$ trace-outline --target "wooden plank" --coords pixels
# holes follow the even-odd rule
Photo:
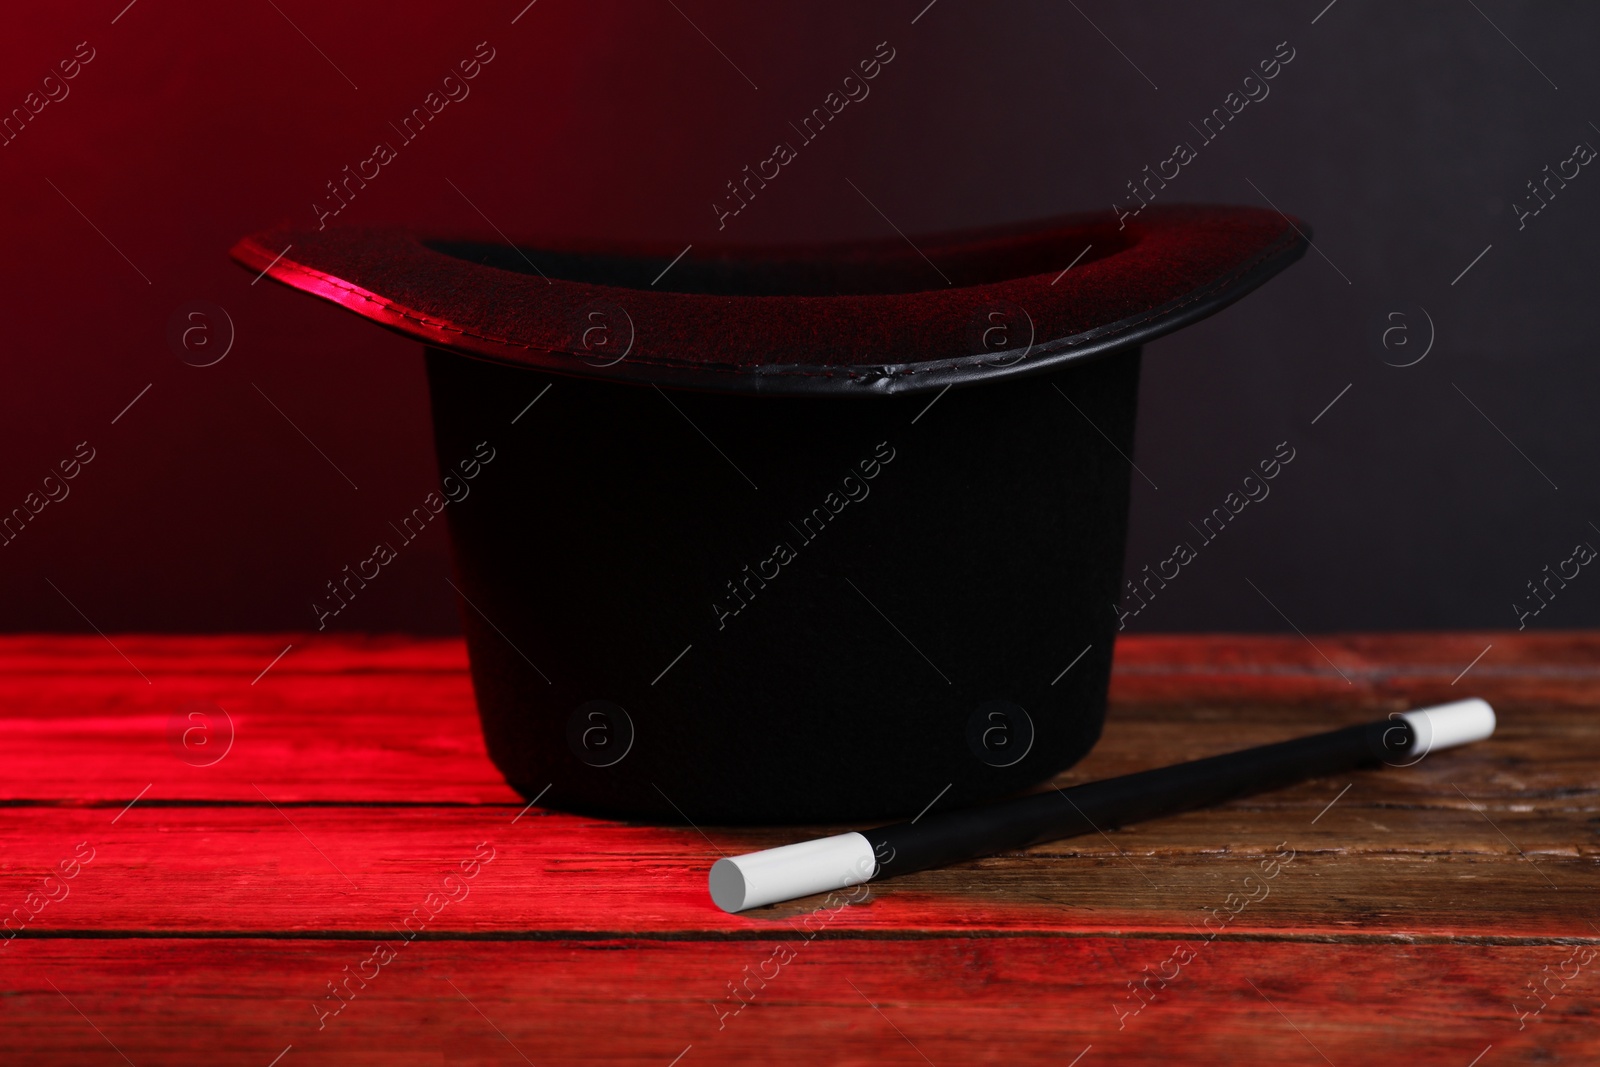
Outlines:
[[[368,941],[65,941],[14,943],[0,975],[0,1060],[37,1065],[149,1065],[226,1062],[289,1067],[478,1063],[693,1065],[781,1062],[885,1065],[1050,1063],[1094,1067],[1099,1064],[1402,1063],[1417,1067],[1527,1062],[1593,1063],[1600,1052],[1595,944],[1483,946],[1123,939],[1106,937],[896,941],[810,940],[786,930],[780,939],[739,942],[414,942],[393,947],[387,964],[370,967],[377,946]],[[344,979],[346,969],[369,977],[347,1002],[328,1000],[327,982]],[[1164,986],[1152,978],[1153,999],[1136,1001],[1127,984],[1154,971],[1175,976]],[[1527,985],[1558,973],[1539,1013]],[[731,1000],[730,982],[749,992]]]
[[[452,803],[515,803],[519,801],[487,759],[475,715],[460,706],[471,699],[459,678],[395,679],[377,674],[342,686],[335,681],[289,682],[282,692],[231,715],[236,730],[233,748],[214,766],[192,766],[170,736],[171,714],[166,707],[58,717],[46,726],[29,717],[0,718],[7,737],[0,802],[83,803],[120,807],[145,790],[151,801],[273,802]],[[1537,801],[1594,796],[1593,762],[1600,757],[1600,719],[1545,705],[1525,706],[1500,702],[1497,736],[1486,743],[1449,752],[1373,781],[1384,803],[1422,803],[1452,791],[1452,779],[1475,783],[1468,795]],[[1367,708],[1293,709],[1278,702],[1113,706],[1100,741],[1090,755],[1054,780],[1062,786],[1142,770],[1153,765],[1197,758],[1381,717],[1384,712]],[[1321,795],[1322,786],[1310,784],[1260,798],[1258,804],[1295,803]],[[318,733],[317,719],[331,724]]]
[[[1466,631],[1316,634],[1308,638],[1293,634],[1127,634],[1116,643],[1119,671],[1130,673],[1236,673],[1260,675],[1293,672],[1331,675],[1340,669],[1353,678],[1388,676],[1444,676],[1447,683],[1476,660],[1469,677],[1487,677],[1570,672],[1590,678],[1600,671],[1600,632],[1578,630],[1556,631]],[[1479,658],[1490,644],[1494,648]]]
[[[212,676],[248,684],[271,666],[270,674],[308,673],[341,674],[363,671],[415,674],[435,672],[461,673],[467,665],[464,643],[460,638],[429,638],[400,635],[288,633],[217,635],[114,634],[110,636],[53,634],[11,634],[0,636],[0,671],[7,677],[31,675],[67,679],[98,673],[143,684],[145,678]],[[290,645],[290,653],[277,658]]]
[[[150,680],[148,685],[106,641],[96,638],[0,637],[0,716],[8,740],[0,800],[123,804],[148,786],[156,798],[259,802],[258,786],[278,802],[509,803],[516,801],[484,754],[461,641],[330,637],[155,638],[117,635],[113,640]],[[1423,703],[1482,693],[1501,707],[1509,740],[1492,742],[1518,769],[1501,784],[1534,793],[1576,786],[1567,746],[1600,752],[1600,723],[1558,712],[1600,701],[1600,635],[1489,635],[1316,638],[1355,683],[1347,685],[1308,643],[1296,637],[1130,637],[1119,644],[1106,734],[1094,753],[1061,781],[1100,777],[1360,720]],[[233,727],[233,748],[214,766],[193,766],[209,753],[181,749],[173,740],[173,723],[193,701],[217,704]],[[1495,646],[1468,674],[1471,690],[1449,685],[1477,652]],[[208,736],[222,742],[227,726],[219,717]],[[255,680],[276,655],[293,642],[293,650]],[[1563,732],[1560,744],[1541,744],[1552,728]],[[1451,759],[1480,760],[1477,750]]]
[[[1285,636],[1212,634],[1129,636],[1117,642],[1112,697],[1122,703],[1276,702],[1291,707],[1374,707],[1382,712],[1472,696],[1520,704],[1590,708],[1600,696],[1600,634],[1586,631],[1557,632],[1474,632]]]
[[[1339,681],[1338,669],[1355,681],[1395,678],[1443,679],[1446,685],[1475,660],[1468,689],[1480,679],[1546,677],[1594,680],[1600,673],[1600,631],[1454,631],[1316,635],[1310,641],[1296,635],[1226,634],[1124,634],[1118,639],[1116,658],[1118,677],[1298,674]],[[289,644],[294,649],[271,668],[270,676],[291,673],[346,674],[359,671],[386,671],[398,673],[461,672],[467,667],[462,639],[402,636],[288,633],[202,636],[115,634],[108,640],[94,635],[0,634],[0,675],[70,677],[103,674],[142,683],[145,677],[212,675],[249,683]]]
[[[0,829],[0,900],[13,918],[24,905],[25,938],[124,932],[388,932],[414,914],[485,841],[494,854],[458,901],[420,916],[436,935],[600,934],[752,936],[818,907],[818,897],[730,917],[713,906],[705,889],[706,870],[719,854],[793,840],[793,829],[723,830],[635,826],[532,811],[516,820],[519,808],[147,807],[140,804],[112,823],[113,809],[23,808]],[[1125,832],[1086,837],[880,883],[833,928],[871,937],[919,933],[1192,931],[1214,915],[1212,929],[1294,936],[1474,939],[1591,936],[1592,892],[1600,887],[1590,813],[1494,808],[1491,823],[1464,805],[1431,808],[1366,806],[1355,789],[1318,819],[1334,789],[1298,809],[1200,811]],[[61,900],[28,907],[27,900],[83,841],[94,851]],[[1259,868],[1282,844],[1295,856],[1267,880]]]
[[[439,803],[510,803],[518,799],[486,757],[460,640],[331,637],[163,638],[116,636],[115,642],[139,668],[137,673],[101,638],[0,638],[0,717],[8,741],[0,783],[0,801],[44,799],[121,805],[147,788],[157,798],[261,802],[258,787],[275,801],[338,800]],[[262,671],[291,642],[294,648],[262,676]],[[205,718],[191,721],[186,713],[198,703]]]

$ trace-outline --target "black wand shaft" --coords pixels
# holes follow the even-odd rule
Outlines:
[[[1405,758],[1415,745],[1415,731],[1405,720],[1384,720],[1068,788],[1058,789],[979,807],[863,831],[877,861],[876,878],[890,877],[1125,825],[1215,804],[1241,796],[1276,789],[1299,781]]]

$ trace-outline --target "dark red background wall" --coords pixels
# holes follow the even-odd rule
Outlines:
[[[417,346],[241,271],[224,258],[236,237],[278,222],[313,223],[313,202],[484,40],[496,57],[339,218],[495,239],[483,215],[512,236],[747,242],[886,233],[852,181],[908,233],[1104,207],[1283,40],[1297,51],[1273,89],[1183,176],[1182,199],[1274,203],[1317,224],[1318,252],[1251,300],[1147,352],[1137,459],[1159,490],[1136,479],[1131,565],[1162,557],[1187,519],[1206,513],[1279,440],[1297,444],[1297,470],[1139,624],[1142,628],[1282,628],[1286,623],[1244,581],[1255,581],[1302,628],[1510,625],[1525,582],[1596,532],[1594,306],[1600,178],[1586,174],[1522,231],[1511,208],[1529,179],[1600,133],[1593,41],[1600,17],[1581,5],[1310,3],[983,5],[964,2],[757,6],[716,0],[425,5],[254,0],[225,5],[114,0],[10,9],[0,53],[0,109],[14,108],[85,41],[95,56],[0,154],[6,361],[0,405],[0,510],[10,511],[85,440],[96,457],[0,554],[0,626],[11,629],[299,629],[313,625],[311,598],[436,484]],[[884,40],[896,53],[871,90],[719,236],[712,199]],[[437,631],[456,626],[443,529],[432,529],[336,622],[347,629]],[[212,367],[187,366],[168,343],[169,320],[194,299],[224,307],[237,335],[227,357]],[[1417,367],[1394,369],[1372,342],[1389,312],[1422,305],[1438,324],[1438,349]],[[1600,578],[1543,612],[1536,625],[1600,624]],[[1455,286],[1449,282],[1487,244],[1494,249]],[[1313,427],[1309,420],[1348,383],[1352,389]]]

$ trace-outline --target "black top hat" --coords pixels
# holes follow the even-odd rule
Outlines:
[[[513,785],[557,808],[703,822],[868,819],[984,799],[1042,781],[1084,755],[1099,733],[1110,666],[1125,531],[1139,344],[1218,311],[1297,259],[1308,243],[1301,226],[1278,213],[1239,207],[1151,206],[1133,220],[1098,214],[932,238],[779,249],[549,248],[427,240],[396,230],[271,231],[242,240],[232,251],[239,263],[426,343],[444,493],[414,516],[417,527],[448,510],[474,683],[491,755]]]

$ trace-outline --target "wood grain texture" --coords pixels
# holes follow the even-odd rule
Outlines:
[[[732,853],[794,840],[796,830],[726,831],[633,826],[534,812],[511,824],[519,808],[256,807],[133,808],[113,826],[114,809],[28,808],[0,832],[0,902],[14,907],[81,841],[96,851],[63,898],[43,908],[22,936],[55,936],[68,931],[383,932],[405,919],[483,841],[495,851],[464,900],[441,911],[432,931],[468,934],[751,934],[817,907],[820,896],[731,916],[710,904],[705,873],[721,852]],[[1600,877],[1589,828],[1536,811],[1495,811],[1495,826],[1461,808],[1384,807],[1361,803],[1354,788],[1313,826],[1318,807],[1199,812],[1107,835],[1085,837],[874,884],[869,898],[833,927],[881,936],[937,931],[970,933],[1189,930],[1240,888],[1262,860],[1285,842],[1296,856],[1268,886],[1268,896],[1230,920],[1229,931],[1282,932],[1328,937],[1354,932],[1394,939],[1589,936]]]
[[[998,1063],[1105,1063],[1374,1062],[1446,1064],[1533,1062],[1590,1063],[1600,1057],[1600,905],[1600,717],[1600,634],[1131,638],[1119,644],[1106,732],[1092,755],[1057,779],[1061,786],[1254,745],[1472,694],[1492,700],[1501,719],[1494,739],[1404,768],[1351,773],[1181,816],[884,882],[835,913],[816,897],[728,917],[706,899],[704,873],[715,856],[794,840],[808,828],[657,827],[601,821],[527,807],[486,760],[459,641],[304,637],[0,637],[0,920],[0,1063],[226,1063],[307,1063],[671,1063],[723,1062]],[[211,767],[173,738],[173,714],[200,700],[225,709],[233,746]],[[398,956],[320,1032],[314,1001],[383,940]],[[1136,1015],[1127,983],[1169,966],[1180,943],[1197,957]],[[737,1016],[726,985],[771,964],[780,943],[798,952]],[[1259,864],[1283,845],[1295,858],[1262,883]]]
[[[87,1065],[229,1063],[290,1065],[565,1064],[668,1065],[769,1063],[889,1065],[1050,1064],[1380,1064],[1463,1067],[1492,1045],[1481,1064],[1593,1063],[1597,958],[1537,1015],[1518,1017],[1533,1001],[1524,984],[1571,958],[1571,946],[1350,945],[1279,941],[1202,944],[1167,938],[805,940],[791,933],[765,941],[419,942],[401,948],[332,1016],[327,985],[372,956],[371,942],[203,941],[33,942],[0,973],[7,1024],[0,1032],[0,1053],[9,1062]],[[1135,1016],[1129,985],[1186,945],[1194,956]]]

